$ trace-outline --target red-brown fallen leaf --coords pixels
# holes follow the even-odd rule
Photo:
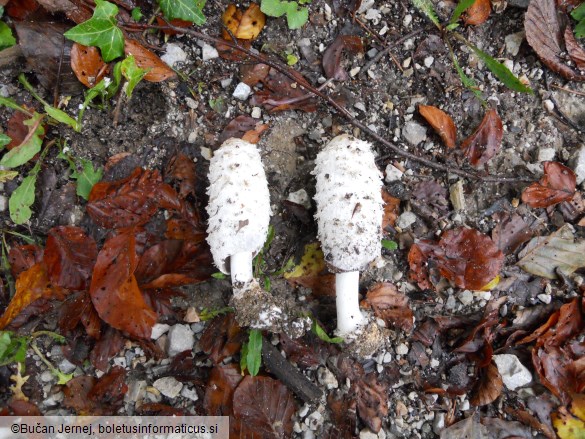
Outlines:
[[[280,341],[280,346],[288,359],[292,362],[296,363],[300,368],[313,368],[321,364],[320,354],[318,350],[320,346],[318,343],[308,339],[308,336],[296,339],[292,339],[282,332],[279,337]]]
[[[503,136],[503,127],[502,122],[495,109],[489,109],[486,113],[482,121],[473,134],[463,141],[461,145],[465,155],[473,166],[479,166],[489,161],[500,149]]]
[[[575,360],[569,365],[570,372],[575,378],[575,391],[582,394],[585,390],[585,356],[582,357]]]
[[[93,87],[104,77],[107,72],[107,65],[103,60],[98,49],[92,46],[89,47],[74,43],[71,50],[71,68],[79,81],[89,88]]]
[[[327,396],[327,405],[331,413],[332,420],[330,429],[324,439],[351,439],[355,438],[355,434],[357,423],[357,413],[356,402],[354,398],[347,398],[342,395],[336,394],[332,392]]]
[[[157,403],[145,403],[140,406],[137,410],[137,414],[139,414],[142,416],[175,416],[175,417],[188,415],[185,411],[179,408],[173,407],[167,404]]]
[[[323,66],[326,77],[340,81],[346,81],[349,77],[347,73],[342,66],[342,56],[344,52],[350,55],[356,55],[359,53],[363,52],[363,44],[361,38],[355,35],[338,35],[331,45],[326,49],[323,55]]]
[[[253,144],[257,144],[259,142],[260,138],[267,129],[268,131],[269,125],[267,124],[263,124],[258,122],[253,129],[246,132],[242,137],[242,139],[249,142]]]
[[[7,135],[13,140],[7,145],[7,149],[11,150],[22,143],[28,134],[29,130],[28,126],[24,124],[24,121],[31,118],[21,111],[15,111],[10,118],[7,123],[6,135]]]
[[[64,292],[57,287],[50,284],[46,268],[43,263],[37,263],[30,268],[19,275],[16,281],[15,287],[16,291],[9,304],[0,319],[0,329],[4,328],[22,311],[29,305],[41,298],[51,298],[55,296],[62,297]]]
[[[541,382],[545,386],[565,404],[569,403],[570,397],[570,393],[575,391],[576,383],[572,368],[572,361],[566,351],[561,348],[548,346],[536,347],[532,350],[532,359],[534,368],[538,375]]]
[[[360,418],[370,429],[376,433],[380,431],[382,424],[382,419],[388,415],[387,394],[387,387],[378,381],[377,373],[370,373],[358,381],[356,385],[357,407],[357,412]]]
[[[155,54],[136,41],[125,37],[124,46],[126,56],[133,55],[135,59],[136,65],[140,68],[148,70],[144,77],[145,80],[151,82],[161,82],[176,76],[175,72],[168,66]]]
[[[409,262],[411,266],[411,274],[421,288],[429,288],[428,268],[425,268],[425,260],[433,262],[442,276],[455,283],[458,287],[478,290],[484,287],[498,275],[503,264],[504,255],[495,245],[490,238],[476,230],[461,227],[446,232],[438,243],[423,241],[413,244],[409,253]]]
[[[397,327],[409,333],[413,329],[414,323],[414,316],[409,304],[409,300],[407,296],[397,290],[393,284],[386,282],[374,284],[368,291],[362,305],[370,306],[373,308],[375,316],[384,320],[388,327]]]
[[[527,41],[537,54],[541,61],[549,68],[569,80],[585,80],[585,75],[579,73],[567,64],[568,60],[565,55],[563,37],[561,30],[561,21],[558,17],[566,14],[558,11],[556,0],[534,0],[530,2],[526,13],[524,25],[526,34]],[[560,18],[565,20],[566,16]]]
[[[34,403],[13,397],[8,401],[8,406],[10,409],[13,416],[43,416],[40,410]]]
[[[503,381],[496,366],[491,362],[488,366],[482,369],[478,383],[476,385],[470,398],[470,403],[475,406],[482,406],[490,404],[494,401],[501,395],[503,388]]]
[[[218,143],[222,143],[226,140],[230,138],[241,138],[246,132],[255,128],[257,121],[251,117],[246,115],[240,115],[230,121],[225,127],[220,134],[218,139]]]
[[[6,6],[6,14],[10,17],[20,21],[24,20],[35,12],[39,8],[39,4],[34,0],[21,0],[17,1],[9,1],[2,4]]]
[[[580,333],[584,326],[583,317],[580,308],[579,300],[576,298],[570,302],[563,305],[555,314],[558,314],[558,320],[556,323],[554,328],[549,327],[545,333],[541,335],[537,341],[537,345],[543,345],[559,347],[565,344],[570,339]]]
[[[435,221],[447,213],[449,209],[449,203],[447,199],[447,189],[434,180],[426,180],[416,184],[412,192],[411,199],[411,204],[414,211],[421,216]]]
[[[456,145],[457,131],[454,123],[451,117],[443,111],[433,106],[421,105],[419,107],[419,112],[433,128],[443,141],[448,148],[454,148]],[[477,3],[481,0],[477,0],[476,3]]]
[[[567,26],[564,33],[565,43],[568,54],[571,59],[580,70],[585,70],[585,51],[579,43],[575,37],[573,31],[570,26]]]
[[[511,214],[505,213],[499,213],[493,216],[497,222],[496,225],[492,231],[492,239],[501,251],[506,255],[512,253],[522,244],[530,239],[534,234],[534,232],[529,225],[521,216],[516,213]]]
[[[314,112],[317,108],[316,100],[312,94],[301,86],[307,81],[301,76],[297,77],[297,82],[293,82],[290,78],[272,68],[271,68],[268,75],[262,80],[264,88],[255,92],[250,101],[251,105],[261,105],[271,112],[296,109],[308,112]]]
[[[206,410],[206,415],[211,416],[226,416],[232,414],[233,408],[233,395],[236,388],[243,378],[240,372],[239,367],[234,364],[218,365],[213,368],[211,372],[209,381],[206,390],[203,403]]]
[[[128,390],[128,386],[125,382],[126,376],[126,371],[123,367],[117,366],[113,366],[108,373],[99,378],[88,394],[89,399],[97,402],[103,406],[107,406],[112,411],[123,403],[124,396]]]
[[[382,226],[382,230],[388,230],[388,228],[393,227],[397,218],[399,213],[400,199],[393,197],[384,189],[382,189],[382,197],[384,204],[384,212]]]
[[[49,231],[44,254],[44,260],[51,282],[62,288],[73,290],[86,290],[89,286],[89,282],[97,254],[97,247],[95,242],[92,237],[87,236],[81,228],[72,226],[59,226],[53,228]]]
[[[189,195],[195,195],[195,185],[197,180],[195,163],[186,155],[182,153],[179,153],[172,158],[167,167],[166,176],[171,178],[173,180],[178,182],[179,186],[179,196],[184,199]]]
[[[167,222],[167,229],[164,236],[168,239],[185,240],[189,241],[200,242],[204,240],[206,235],[205,228],[202,222],[198,221],[195,223],[183,218],[170,218]]]
[[[108,326],[103,335],[97,342],[90,353],[89,358],[92,365],[97,369],[105,372],[108,368],[110,359],[120,352],[124,345],[125,340],[120,331]]]
[[[561,202],[571,200],[575,193],[576,187],[576,175],[571,169],[557,162],[548,161],[544,163],[544,174],[538,182],[534,183],[524,190],[522,194],[522,201],[531,207],[535,208],[552,206]]]
[[[197,366],[198,361],[199,363],[198,355],[194,355],[192,351],[185,351],[178,354],[173,357],[169,366],[168,375],[175,377],[178,381],[185,382],[189,382],[194,385],[204,387],[207,383],[209,379],[209,369]]]
[[[159,318],[165,316],[177,318],[177,315],[173,308],[172,299],[178,297],[184,297],[185,294],[173,288],[164,288],[160,289],[143,289],[142,291],[144,299],[147,305],[154,310]]]
[[[11,273],[14,278],[17,278],[22,272],[27,270],[37,263],[42,262],[44,250],[40,246],[29,244],[26,245],[16,246],[11,247],[8,254],[8,260],[10,265]]]
[[[130,229],[107,240],[98,255],[94,269],[89,292],[93,303],[101,319],[113,327],[138,338],[150,338],[152,327],[156,322],[156,313],[147,306],[140,291],[134,274],[137,264],[134,231]]]
[[[241,81],[252,87],[258,83],[264,80],[269,73],[270,66],[260,63],[255,64],[243,64],[240,68],[241,77]]]
[[[192,27],[193,23],[189,21],[178,19],[167,20],[173,26],[181,28],[187,28]],[[162,29],[162,32],[166,35],[176,35],[181,34],[181,32],[170,29]],[[157,24],[162,27],[166,26],[167,22],[161,17],[157,15],[156,18]]]
[[[254,377],[247,375],[235,390],[233,396],[233,411],[236,421],[241,421],[240,437],[284,438],[292,435],[293,424],[292,417],[297,408],[292,394],[284,384],[271,378],[259,376]]]
[[[79,415],[94,415],[114,414],[122,403],[124,396],[129,387],[125,384],[126,372],[122,367],[114,366],[109,372],[98,379],[90,376],[82,376],[76,377],[69,381],[63,389],[65,396],[63,404],[65,407],[73,409]]]
[[[490,0],[476,0],[471,7],[466,10],[464,20],[465,24],[470,25],[479,25],[483,23],[488,19],[491,12],[491,4]]]
[[[253,40],[261,33],[266,21],[266,15],[260,10],[260,6],[256,3],[251,3],[243,14],[234,4],[229,4],[222,15],[222,21],[225,27],[222,31],[222,37],[226,40],[230,42],[232,35],[237,39],[248,40]],[[230,34],[225,28],[229,29]]]
[[[63,389],[64,397],[63,406],[71,409],[75,411],[77,415],[94,415],[94,416],[103,414],[102,410],[95,401],[89,399],[88,395],[92,388],[96,382],[96,378],[89,376],[78,376],[69,381]]]
[[[214,364],[218,364],[226,357],[231,356],[240,351],[242,343],[245,339],[245,335],[241,330],[236,321],[232,313],[227,315],[216,317],[205,330],[200,340],[200,346],[203,352],[207,353]]]
[[[69,296],[60,308],[59,319],[58,325],[62,334],[66,334],[74,330],[77,325],[81,322],[89,336],[95,339],[99,339],[101,334],[101,326],[102,322],[94,308],[87,291],[80,291]]]

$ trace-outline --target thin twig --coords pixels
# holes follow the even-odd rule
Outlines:
[[[458,175],[469,179],[492,183],[507,183],[528,182],[533,180],[520,178],[513,176],[503,176],[499,175],[487,176],[442,164],[406,151],[382,137],[363,123],[356,119],[350,112],[331,97],[313,86],[298,72],[285,65],[262,54],[246,48],[235,42],[231,42],[190,29],[179,28],[167,22],[167,26],[159,26],[151,25],[147,27],[162,30],[170,30],[179,31],[205,41],[226,46],[240,51],[256,61],[268,65],[286,76],[330,105],[349,122],[398,156],[420,163],[429,168],[444,172]]]
[[[551,84],[549,85],[557,89],[573,94],[581,96],[585,96],[585,92],[582,92],[575,90],[570,89],[565,87],[559,86],[555,84]]]

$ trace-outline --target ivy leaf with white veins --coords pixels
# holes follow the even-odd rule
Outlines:
[[[30,207],[34,203],[35,197],[35,189],[37,177],[37,173],[33,173],[25,178],[20,185],[11,195],[9,202],[10,217],[15,224],[22,224],[29,220],[32,214]]]
[[[13,168],[21,165],[27,162],[31,159],[41,150],[42,140],[45,131],[41,123],[43,115],[36,113],[31,119],[24,121],[25,125],[29,126],[29,132],[21,144],[6,153],[0,161],[0,164],[6,168]]]
[[[166,18],[170,20],[175,19],[180,19],[188,21],[198,25],[204,24],[206,20],[202,10],[205,4],[205,1],[199,0],[159,0],[159,4]]]
[[[121,57],[124,53],[124,39],[122,31],[117,25],[116,15],[118,14],[118,6],[104,0],[95,0],[96,6],[92,18],[78,25],[63,34],[65,37],[78,43],[87,46],[96,46],[100,48],[102,57],[105,62],[109,62],[116,58]]]
[[[71,175],[71,177],[77,180],[77,189],[76,191],[77,195],[82,197],[86,200],[88,200],[91,190],[95,184],[101,180],[103,173],[102,168],[95,170],[91,161],[83,159],[78,159],[81,163],[80,170],[75,170]]]

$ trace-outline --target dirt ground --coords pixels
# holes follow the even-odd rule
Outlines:
[[[232,96],[241,76],[239,63],[217,57],[202,61],[200,44],[190,36],[171,36],[167,44],[153,36],[151,40],[165,51],[168,43],[181,47],[187,58],[173,67],[187,76],[187,80],[176,79],[157,84],[141,82],[130,100],[123,103],[116,127],[113,123],[115,106],[88,109],[79,134],[63,126],[51,127],[50,136],[65,138],[71,155],[91,160],[96,167],[103,167],[114,154],[130,154],[103,174],[106,181],[127,176],[135,166],[164,170],[173,156],[181,152],[196,161],[200,208],[207,202],[204,194],[209,158],[225,126],[238,115],[251,115],[269,127],[258,144],[269,180],[275,237],[265,256],[267,274],[279,270],[292,256],[298,262],[305,245],[315,241],[313,164],[317,153],[334,135],[344,132],[370,140],[323,101],[314,112],[291,110],[273,113]],[[300,30],[289,30],[284,19],[268,18],[266,26],[252,46],[281,60],[285,52],[299,57],[294,67],[316,86],[325,82],[321,61],[323,52],[339,34],[361,36],[365,52],[344,59],[343,65],[350,79],[327,85],[327,91],[343,96],[344,104],[355,118],[403,149],[453,167],[466,167],[460,154],[447,149],[417,111],[418,105],[434,105],[452,116],[461,140],[467,137],[481,121],[485,110],[471,92],[463,87],[437,31],[407,1],[378,1],[358,15],[363,27],[336,12],[341,3],[312,0],[309,23]],[[416,328],[429,316],[482,315],[488,301],[507,295],[506,309],[511,313],[544,303],[544,295],[560,303],[576,295],[575,291],[560,288],[558,282],[530,283],[534,278],[519,272],[515,255],[509,255],[502,273],[501,287],[487,293],[474,292],[469,300],[458,288],[446,287],[440,292],[423,291],[410,280],[407,252],[414,239],[431,238],[457,226],[468,226],[489,235],[496,224],[492,213],[515,208],[526,183],[485,183],[434,170],[397,156],[374,142],[381,172],[391,163],[405,171],[401,178],[383,183],[389,194],[401,200],[400,213],[412,211],[417,219],[403,228],[394,228],[386,237],[399,243],[398,250],[383,250],[382,258],[361,275],[361,292],[377,282],[391,282],[410,298]],[[585,102],[583,96],[553,86],[567,87],[585,94],[585,84],[568,83],[542,66],[522,35],[525,9],[509,5],[503,12],[493,13],[486,24],[461,30],[471,42],[511,67],[516,76],[527,78],[535,94],[520,94],[505,88],[466,47],[458,43],[453,46],[466,73],[477,81],[488,104],[497,109],[504,126],[502,149],[486,167],[485,173],[516,176],[536,181],[542,174],[542,161],[552,159],[569,165],[584,142],[584,133],[574,127],[585,127]],[[478,408],[470,405],[468,392],[449,397],[426,392],[421,384],[436,376],[444,385],[466,387],[474,366],[436,343],[426,347],[412,340],[412,334],[395,328],[384,328],[384,342],[371,357],[354,359],[386,385],[387,412],[376,435],[359,419],[353,433],[360,438],[436,438],[448,425],[445,420],[465,420],[477,412],[483,417],[506,419],[505,407],[555,398],[537,383],[515,391],[506,389],[494,403]],[[10,219],[6,201],[21,179],[3,183],[4,210],[0,214],[3,228],[35,237],[42,244],[48,230],[57,225],[80,225],[103,239],[84,211],[85,202],[72,191],[68,167],[55,150],[44,160],[31,222],[16,228]],[[332,298],[315,298],[307,288],[293,286],[280,275],[271,277],[271,293],[318,317],[330,334],[334,329],[334,303]],[[298,399],[292,438],[329,437],[336,421],[325,396],[320,402],[305,405]],[[227,305],[232,292],[228,280],[212,279],[199,285],[182,287],[187,296],[176,300],[176,308],[217,309]],[[463,185],[464,209],[427,210],[410,196],[417,183],[434,179],[446,191],[460,179]],[[110,364],[124,364],[129,369],[127,383],[132,391],[144,381],[148,387],[168,370],[170,359],[152,360],[130,368],[139,347],[128,342]],[[64,393],[34,356],[31,367],[39,371],[26,386],[43,413],[68,413],[61,405]],[[302,369],[304,374],[328,395],[348,390],[348,384],[327,379],[338,358],[353,351],[331,346],[321,365]],[[22,57],[0,69],[0,94],[33,106],[33,100],[15,78],[28,69]],[[192,385],[197,397],[187,392],[172,399],[148,390],[140,396],[151,402],[164,402],[174,407],[201,412],[204,386]],[[486,437],[546,437],[540,432],[509,418],[506,425],[490,426]],[[522,206],[518,210],[525,218],[545,218],[539,229],[544,236],[566,223],[561,214],[547,216]],[[223,1],[206,5],[207,23],[202,30],[216,36]],[[364,69],[383,47],[365,28],[391,43],[414,32],[379,61]],[[294,210],[285,201],[300,190],[306,191],[311,208]],[[127,398],[120,413],[135,413],[136,395]],[[455,4],[444,0],[435,6],[444,19]],[[66,108],[73,112],[83,102],[81,93],[72,96]],[[404,132],[415,129],[422,141],[414,146]],[[62,355],[49,343],[44,347],[58,364]],[[198,341],[208,323],[190,325]],[[88,364],[73,369],[75,374],[96,374]],[[520,277],[525,281],[523,289],[504,280]],[[210,107],[210,100],[223,101],[221,114]],[[0,112],[0,125],[6,126],[10,113]],[[54,330],[56,324],[48,319],[41,326]],[[524,365],[530,365],[530,356],[523,352]],[[583,237],[583,227],[576,227],[576,237]],[[279,347],[279,336],[267,336]],[[210,366],[203,356],[198,366]],[[53,93],[38,87],[47,98]],[[573,121],[573,127],[563,121],[563,116]]]

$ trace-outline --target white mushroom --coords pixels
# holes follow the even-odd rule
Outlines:
[[[359,308],[359,272],[380,255],[381,249],[381,230],[383,214],[383,201],[381,196],[382,176],[376,165],[374,155],[368,142],[362,141],[348,135],[341,135],[334,138],[318,155],[315,162],[316,188],[315,200],[317,204],[318,237],[321,243],[326,262],[336,273],[336,292],[337,326],[339,334],[349,334],[366,321]]]
[[[252,262],[255,255],[261,250],[266,238],[271,213],[268,186],[260,155],[255,145],[240,139],[231,138],[225,141],[212,157],[210,162],[207,212],[209,216],[207,241],[210,247],[215,263],[219,270],[225,274],[231,273],[232,282],[235,286],[248,284],[253,278]]]

